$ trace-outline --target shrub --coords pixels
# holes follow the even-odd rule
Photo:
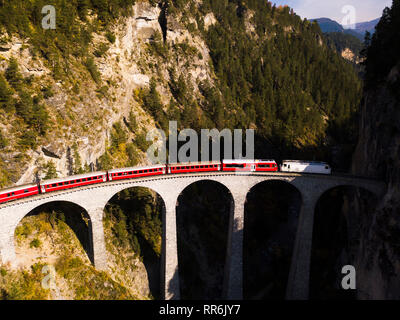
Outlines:
[[[94,51],[94,55],[97,57],[101,57],[108,51],[109,47],[109,45],[105,43],[101,43],[98,48]]]
[[[53,179],[58,177],[55,165],[53,161],[51,160],[48,162],[47,163],[45,167],[46,169],[46,174],[44,178],[45,179]]]
[[[127,137],[125,132],[120,122],[116,122],[118,123],[114,123],[112,132],[111,133],[111,145],[113,149],[117,149],[119,145],[120,145],[126,142]]]
[[[29,149],[33,149],[36,145],[36,137],[35,133],[31,130],[25,130],[20,137],[18,143],[19,147],[24,150]]]
[[[115,35],[112,32],[108,31],[107,31],[106,35],[105,35],[107,39],[110,43],[115,43],[116,39]]]
[[[7,111],[11,111],[12,103],[12,91],[8,83],[1,73],[0,76],[0,108],[1,108]]]
[[[41,90],[42,93],[44,98],[47,99],[54,96],[54,93],[50,84],[49,86],[43,87]]]
[[[8,68],[6,69],[5,76],[8,82],[14,89],[18,90],[21,88],[22,80],[23,80],[22,76],[19,71],[19,68],[17,60],[15,58],[11,58],[9,62]]]
[[[30,248],[39,248],[41,245],[41,241],[38,239],[36,238],[30,242]]]
[[[98,70],[93,58],[88,58],[85,63],[85,65],[92,77],[94,81],[98,84],[101,82],[101,75],[99,71]]]
[[[8,144],[8,140],[4,137],[1,131],[0,132],[0,149],[4,149]]]

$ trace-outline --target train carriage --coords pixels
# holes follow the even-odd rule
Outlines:
[[[206,162],[180,163],[172,164],[168,165],[168,173],[171,174],[192,173],[212,172],[216,172],[221,170],[221,162],[219,161],[212,161],[210,162]]]
[[[151,176],[162,175],[166,173],[166,166],[164,165],[155,165],[157,166],[141,167],[136,167],[126,168],[111,170],[108,171],[108,181],[127,179],[144,177]]]
[[[30,185],[25,185],[12,188],[5,189],[0,191],[0,204],[6,202],[15,200],[35,195],[39,194],[39,188],[37,184],[28,184]]]
[[[258,172],[277,172],[278,170],[278,166],[275,160],[255,160],[255,171]]]
[[[257,160],[242,159],[238,160],[222,160],[223,171],[230,172],[274,172],[278,171],[278,166],[274,160]]]
[[[63,190],[78,187],[90,185],[99,183],[107,181],[107,172],[96,172],[85,174],[56,179],[42,181],[40,185],[40,193],[44,193]]]

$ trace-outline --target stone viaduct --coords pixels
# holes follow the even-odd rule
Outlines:
[[[191,184],[205,180],[218,182],[227,188],[231,196],[231,205],[224,285],[224,294],[227,299],[243,299],[243,292],[243,263],[242,259],[243,250],[244,207],[248,193],[252,188],[261,182],[275,180],[287,182],[295,187],[301,193],[302,203],[293,253],[286,294],[287,299],[307,299],[309,292],[309,283],[313,228],[315,207],[319,199],[326,191],[339,186],[352,186],[366,189],[379,197],[383,195],[387,186],[382,182],[348,176],[331,176],[289,173],[227,173],[220,172],[214,173],[176,175],[161,176],[110,182],[85,187],[45,194],[0,205],[0,259],[2,263],[10,263],[13,267],[16,256],[14,245],[14,233],[19,222],[31,211],[41,205],[57,201],[64,201],[76,204],[86,210],[91,222],[91,234],[93,253],[93,260],[95,267],[101,270],[107,269],[106,253],[103,229],[103,216],[104,208],[112,197],[124,189],[135,187],[145,187],[154,191],[164,200],[163,225],[162,273],[161,276],[164,299],[180,299],[178,268],[176,213],[177,200],[180,194]]]

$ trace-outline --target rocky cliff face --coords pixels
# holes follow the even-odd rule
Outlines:
[[[355,195],[351,202],[353,206],[350,213],[354,213],[358,216],[360,224],[360,245],[358,251],[355,255],[358,273],[358,297],[362,299],[400,299],[400,277],[400,236],[400,187],[400,102],[394,91],[390,88],[399,78],[399,67],[393,67],[385,82],[373,88],[368,89],[365,93],[361,114],[360,139],[353,160],[352,172],[357,175],[379,177],[385,180],[388,186],[387,192],[382,199],[378,199],[375,211],[368,208],[366,196]]]
[[[213,72],[209,65],[210,57],[208,48],[198,33],[188,31],[186,25],[180,21],[186,19],[181,12],[165,17],[165,9],[146,2],[139,2],[133,6],[132,14],[128,17],[122,17],[111,26],[111,31],[115,36],[115,40],[112,44],[107,40],[106,32],[94,33],[90,48],[95,54],[94,62],[102,82],[96,84],[77,58],[71,57],[69,79],[55,80],[52,72],[40,56],[33,56],[28,39],[22,39],[14,36],[0,47],[0,73],[7,69],[9,59],[13,57],[17,59],[20,71],[24,78],[33,77],[37,87],[46,86],[51,88],[53,95],[45,99],[45,104],[50,115],[51,127],[46,136],[40,140],[35,150],[20,152],[17,147],[19,131],[12,128],[12,119],[6,119],[7,115],[0,114],[0,129],[7,138],[10,144],[0,153],[0,169],[8,173],[9,179],[7,185],[29,183],[35,181],[35,174],[42,178],[45,174],[44,166],[51,160],[55,163],[58,176],[66,176],[71,173],[70,167],[75,152],[71,151],[73,144],[83,166],[87,164],[96,169],[96,162],[110,144],[112,125],[116,122],[128,119],[131,112],[135,115],[136,127],[133,131],[125,129],[128,133],[127,141],[131,141],[137,147],[138,135],[144,135],[157,125],[146,110],[138,97],[143,90],[148,87],[151,79],[155,78],[157,82],[157,89],[164,107],[168,104],[172,96],[169,84],[172,67],[176,76],[184,75],[193,88],[194,97],[199,92],[198,85],[200,81],[207,80],[213,84]],[[138,155],[138,163],[144,164],[149,163],[143,149],[135,148]],[[210,13],[204,21],[207,27],[215,23],[215,17]],[[168,57],[162,56],[154,48],[162,49],[163,46],[168,47]],[[114,166],[127,166],[126,161],[114,159]],[[95,53],[104,43],[109,47],[101,54]],[[188,22],[195,26],[197,22],[193,19]],[[191,50],[192,55],[183,49]],[[94,15],[88,19],[97,19]]]

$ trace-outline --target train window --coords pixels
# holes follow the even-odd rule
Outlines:
[[[9,193],[8,192],[7,197],[10,197],[12,195]]]
[[[242,168],[245,166],[242,164],[226,164],[226,167],[229,168]]]
[[[27,189],[23,191],[25,192],[23,193],[28,193],[30,191]]]

